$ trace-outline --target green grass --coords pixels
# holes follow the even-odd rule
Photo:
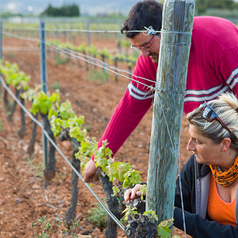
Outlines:
[[[59,81],[55,81],[54,84],[48,86],[52,89],[55,90],[56,90],[60,88],[60,84]]]
[[[43,173],[44,169],[43,162],[42,160],[39,160],[39,158],[36,158],[36,160],[26,157],[26,159],[29,165],[31,166],[32,170],[31,172],[35,175],[37,175],[37,177],[43,178]]]
[[[33,235],[33,237],[40,238],[48,238],[52,237],[52,229],[55,224],[58,228],[58,233],[64,234],[64,238],[69,237],[75,238],[79,236],[75,233],[75,229],[79,226],[79,222],[77,222],[73,221],[71,226],[69,228],[63,221],[57,220],[51,221],[45,217],[40,217],[36,223],[31,222],[31,227]],[[36,233],[35,231],[35,227],[39,227],[39,226],[41,227],[41,231]]]
[[[63,65],[67,63],[68,63],[69,59],[67,58],[61,58],[60,56],[56,55],[55,58],[55,65],[59,65],[63,64]]]
[[[0,120],[0,132],[4,131],[3,130],[4,123],[3,123],[1,119]]]
[[[91,77],[88,79],[94,82],[98,82],[103,83],[109,80],[109,74],[104,72],[105,71],[99,70],[101,71],[97,71],[91,72],[89,77]]]
[[[107,227],[107,223],[108,215],[107,213],[100,204],[96,203],[94,203],[95,207],[96,208],[92,208],[87,212],[89,216],[87,219],[101,229],[105,227]],[[104,200],[105,202],[105,197]]]
[[[9,55],[10,58],[13,58],[14,57],[14,53],[12,52],[10,52]]]

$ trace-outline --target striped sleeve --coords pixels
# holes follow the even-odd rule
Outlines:
[[[216,98],[221,94],[225,92],[229,89],[229,86],[225,86],[222,84],[219,85],[211,88],[210,88],[206,90],[186,90],[186,96],[184,102],[197,102],[202,103],[200,102],[208,101],[212,100]]]
[[[234,94],[238,95],[238,47],[232,49],[226,50],[225,54],[222,60],[220,68],[221,73],[226,81],[228,87],[232,90]],[[237,43],[238,45],[238,42]]]
[[[154,91],[143,91],[139,89],[131,82],[128,86],[128,90],[130,95],[131,96],[136,99],[139,100],[144,100],[149,99],[154,97]]]

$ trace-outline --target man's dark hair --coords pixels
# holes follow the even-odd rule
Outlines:
[[[152,26],[154,30],[160,30],[162,25],[162,13],[163,5],[153,0],[146,0],[137,3],[133,6],[129,13],[129,15],[127,19],[124,23],[124,25],[121,29],[122,34],[123,34],[125,30],[125,33],[128,38],[134,38],[140,32],[128,32],[126,31],[137,30],[145,30],[144,26],[145,27],[147,27]]]

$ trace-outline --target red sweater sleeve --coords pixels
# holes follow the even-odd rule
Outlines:
[[[154,64],[149,57],[145,57],[139,56],[137,63],[134,70],[131,82],[128,87],[123,97],[117,106],[98,144],[98,148],[102,145],[102,141],[107,140],[108,146],[112,151],[114,155],[119,149],[122,145],[139,123],[152,104],[153,97],[153,93],[148,86],[155,86],[156,76],[157,64]],[[149,81],[145,80],[149,78]],[[91,158],[94,159],[94,157]]]
[[[98,144],[98,148],[102,145],[102,141],[107,139],[108,146],[112,151],[114,155],[129,136],[139,123],[140,121],[151,106],[151,99],[143,100],[145,101],[140,101],[130,96],[128,89],[116,108],[114,113],[111,118],[107,126],[105,131]]]

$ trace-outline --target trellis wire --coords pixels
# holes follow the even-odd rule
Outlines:
[[[49,32],[52,31],[73,32],[91,33],[121,33],[121,31],[119,30],[95,30],[71,29],[61,29],[63,28],[47,29],[47,28],[44,30]],[[161,29],[163,30],[155,30],[154,29],[153,34],[162,33],[160,32],[167,34],[167,33],[182,34],[186,34],[191,35],[191,33],[190,32],[186,32],[170,31],[165,30]],[[8,27],[4,27],[4,29],[17,30],[37,31],[40,29],[38,28],[20,28]],[[129,31],[124,30],[123,32],[132,33],[148,33],[149,31],[149,29],[145,28],[148,30],[127,30]]]
[[[134,77],[150,82],[155,83],[153,80],[138,76],[137,76],[133,74],[128,71],[117,68],[113,66],[110,66],[104,62],[91,56],[85,55],[79,52],[78,52],[63,48],[58,45],[57,46],[55,45],[52,46],[52,43],[46,43],[47,46],[52,47],[59,50],[66,54],[70,55],[76,58],[78,58],[84,61],[105,69],[113,73],[118,76],[121,76],[128,79],[133,81],[146,87],[150,88],[150,91],[154,91],[156,90],[155,87],[146,84],[131,78],[123,74],[119,74],[118,72],[121,72],[126,73]],[[3,33],[6,35],[17,38],[22,40],[26,40],[38,42],[40,41],[37,39],[26,37],[18,36],[14,34],[10,33],[6,33],[5,30]],[[94,60],[92,61],[97,61],[104,65],[102,67],[101,65],[85,59],[84,56],[87,56],[85,57]],[[75,56],[74,54],[83,56],[84,57]],[[69,52],[74,52],[72,53]]]
[[[132,78],[131,78],[132,76],[138,79],[141,79],[148,82],[155,83],[153,80],[138,76],[128,71],[117,68],[106,63],[105,62],[91,56],[86,55],[79,52],[74,51],[69,49],[64,48],[59,45],[51,43],[47,43],[46,41],[46,45],[50,47],[54,48],[61,51],[67,55],[69,55],[82,60],[89,63],[94,65],[105,69],[108,71],[113,73],[118,76],[121,76],[128,79],[133,81],[138,84],[140,84],[150,89],[149,92],[152,91],[160,91],[160,89],[146,84]],[[14,34],[4,32],[4,34],[14,37],[22,39],[38,41],[40,41],[33,38],[29,38],[19,37]],[[123,74],[120,74],[117,72],[121,72],[126,73],[131,76],[131,77],[129,77]],[[101,63],[102,65],[95,63],[95,61]],[[84,57],[85,57],[91,60],[86,60]],[[179,32],[171,32],[174,33],[181,33]],[[82,57],[78,56],[81,55]],[[163,91],[162,88],[161,91]]]
[[[119,33],[122,31],[116,30],[89,30],[73,29],[61,29],[63,28],[48,29],[46,28],[45,30],[49,32],[51,31],[64,32],[74,32],[91,33]],[[7,27],[3,27],[6,29],[15,30],[20,30],[33,31],[37,31],[40,29],[38,28],[23,28]],[[142,31],[145,32],[147,31]]]
[[[86,62],[91,63],[95,65],[106,69],[116,74],[117,75],[122,76],[126,78],[131,79],[131,78],[121,74],[119,75],[116,71],[116,70],[120,72],[126,73],[139,79],[142,79],[146,81],[154,83],[154,81],[143,77],[137,76],[133,74],[128,71],[117,68],[113,66],[111,66],[100,60],[91,56],[86,55],[79,52],[74,51],[69,49],[64,48],[59,45],[51,43],[47,43],[46,41],[46,45],[50,47],[52,47],[61,51],[69,55],[68,51],[75,54],[80,55],[89,59],[94,60],[92,61],[97,61],[104,65],[103,67],[100,65],[88,60],[88,61],[83,58],[78,58]],[[3,33],[6,35],[24,40],[35,41],[39,42],[39,40],[34,38],[25,37],[14,35],[16,34],[8,33],[4,31]],[[152,87],[149,85],[147,85],[135,80],[134,81],[148,87]],[[110,68],[114,69],[115,71],[110,70]],[[73,55],[71,54],[71,56],[75,56]],[[105,66],[109,66],[108,68]]]
[[[46,44],[50,47],[61,50],[62,52],[66,54],[85,61],[94,65],[105,69],[110,72],[114,73],[115,75],[124,77],[137,83],[147,87],[154,91],[156,90],[156,88],[150,85],[148,85],[139,81],[138,81],[123,74],[119,74],[116,70],[120,72],[126,73],[139,79],[142,79],[149,82],[155,83],[154,81],[149,79],[138,76],[135,75],[125,70],[122,70],[108,64],[98,59],[83,54],[75,51],[60,47],[60,48],[56,46],[51,44]],[[102,64],[98,64],[92,61],[84,59],[84,56],[92,60],[97,61]],[[81,55],[83,57],[81,57],[77,55]]]
[[[4,31],[3,30],[3,34],[7,36],[13,37],[23,40],[27,40],[37,42],[39,42],[41,40],[34,38],[20,36],[16,36],[15,34]]]

